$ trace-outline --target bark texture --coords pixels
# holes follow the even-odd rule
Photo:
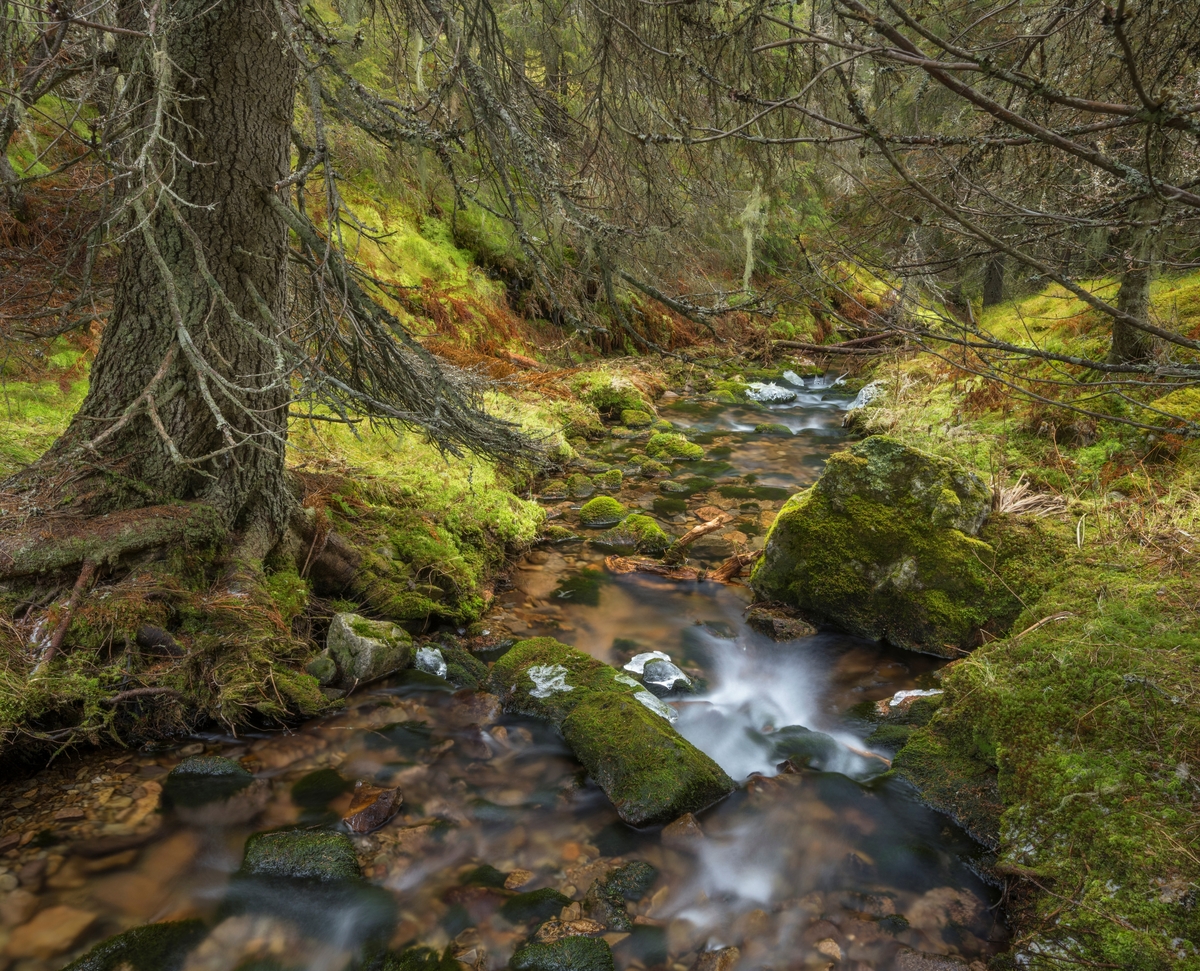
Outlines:
[[[112,313],[92,373],[90,391],[80,413],[50,455],[60,455],[110,429],[151,385],[154,389],[154,408],[139,403],[132,418],[101,444],[100,458],[131,486],[123,495],[110,489],[101,505],[140,505],[174,499],[199,500],[217,509],[231,527],[267,523],[276,532],[285,524],[288,505],[284,479],[284,443],[288,390],[285,382],[263,392],[277,368],[273,347],[237,321],[203,277],[197,247],[217,284],[240,314],[269,334],[275,330],[252,295],[256,289],[278,321],[283,315],[287,239],[285,225],[264,199],[264,190],[286,177],[296,73],[273,0],[176,0],[165,8],[173,90],[163,134],[179,151],[158,150],[159,163],[192,235],[161,202],[151,216],[149,241],[131,211],[121,255]],[[243,390],[231,392],[208,382],[208,393],[236,437],[252,435],[252,442],[199,463],[179,462],[221,451],[228,444],[192,363],[180,345],[180,324],[206,362]],[[122,52],[123,73],[142,72],[152,96],[162,91],[161,59],[131,41]],[[123,22],[145,29],[141,2],[122,0]],[[177,294],[178,317],[167,295]],[[169,436],[180,456],[173,456],[165,438]],[[170,272],[162,271],[155,248]]]
[[[1160,232],[1157,222],[1162,213],[1162,206],[1151,197],[1132,206],[1132,218],[1142,224],[1130,227],[1127,266],[1122,276],[1116,303],[1117,308],[1121,313],[1142,321],[1148,321],[1150,312],[1150,290],[1160,256]],[[1152,335],[1121,320],[1114,319],[1108,363],[1119,364],[1149,362],[1155,356],[1157,342]]]

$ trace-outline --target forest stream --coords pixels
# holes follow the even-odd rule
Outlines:
[[[536,548],[520,560],[485,621],[517,638],[551,635],[621,669],[641,653],[660,651],[691,678],[693,692],[665,695],[678,730],[743,785],[732,796],[691,820],[640,832],[625,825],[551,727],[503,714],[491,696],[457,691],[433,676],[412,670],[354,693],[344,710],[285,733],[201,737],[168,751],[103,754],[56,763],[36,777],[1,789],[0,879],[7,907],[55,915],[57,941],[16,965],[23,971],[51,971],[110,934],[144,923],[201,915],[216,925],[184,967],[233,970],[252,957],[317,971],[343,968],[371,920],[353,898],[288,922],[286,904],[217,918],[249,833],[276,828],[336,826],[350,802],[347,779],[399,787],[404,804],[384,827],[355,838],[367,880],[393,895],[398,915],[392,947],[419,942],[480,970],[502,967],[532,926],[511,908],[512,892],[552,888],[572,899],[561,915],[572,920],[592,883],[622,863],[648,862],[630,905],[631,930],[607,932],[617,968],[689,970],[706,951],[737,945],[743,968],[839,967],[890,970],[907,950],[983,962],[1006,945],[995,892],[975,874],[980,848],[947,819],[924,807],[906,784],[886,777],[887,754],[870,751],[849,709],[908,690],[936,688],[937,659],[830,632],[788,641],[774,641],[747,625],[748,587],[608,572],[601,552],[579,539]],[[656,481],[632,477],[619,499],[679,528],[717,494],[751,543],[786,496],[812,483],[843,435],[840,421],[852,398],[826,379],[792,377],[796,400],[770,407],[770,418],[794,434],[754,434],[764,410],[678,401],[661,414],[707,443],[706,460],[688,464],[692,477],[712,480],[701,497],[662,493]],[[188,820],[156,812],[163,776],[183,758],[202,753],[238,759],[269,786],[250,820],[244,810]],[[838,746],[817,769],[785,763],[776,742],[790,725],[832,735]],[[714,567],[728,555],[726,539],[706,538],[693,547],[691,563]],[[546,502],[553,520],[574,527],[571,502]],[[622,441],[612,441],[612,461],[620,463]]]

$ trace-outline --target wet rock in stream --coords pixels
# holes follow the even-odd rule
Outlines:
[[[238,762],[218,756],[193,756],[184,760],[169,773],[163,785],[163,805],[173,810],[179,818],[192,825],[232,825],[248,821],[262,810],[270,795],[268,783],[258,780]]]
[[[692,687],[692,681],[682,670],[671,661],[656,658],[647,662],[644,667],[642,680],[648,690],[659,697],[664,697],[678,690],[689,691]]]
[[[373,942],[386,942],[396,922],[396,900],[386,891],[363,880],[354,843],[346,834],[323,831],[292,830],[254,834],[247,840],[242,867],[233,875],[218,916],[263,915],[287,921],[308,935],[350,952]]]
[[[569,747],[615,806],[622,819],[634,826],[667,821],[689,811],[699,811],[735,789],[735,784],[717,764],[676,733],[667,720],[655,714],[633,696],[636,689],[617,679],[620,672],[584,653],[547,637],[520,642],[495,665],[489,683],[508,711],[547,719],[558,726]]]

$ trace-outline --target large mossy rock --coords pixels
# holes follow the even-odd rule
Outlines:
[[[339,683],[350,688],[357,683],[370,681],[405,667],[409,664],[412,652],[412,638],[406,631],[390,621],[373,621],[352,613],[334,614],[327,636],[327,654],[337,664]]]
[[[678,734],[667,720],[651,708],[662,703],[628,676],[587,654],[547,637],[519,642],[494,665],[488,688],[499,695],[508,712],[547,719],[557,726],[580,761],[613,802],[623,820],[635,826],[667,822],[687,812],[697,812],[733,791],[735,784],[719,766]]]
[[[791,498],[782,508],[768,536],[763,554],[750,581],[760,598],[785,602],[799,608],[805,615],[862,636],[883,639],[899,647],[942,656],[955,656],[976,645],[979,629],[1011,609],[1013,599],[996,577],[997,549],[977,536],[989,516],[991,493],[977,476],[948,460],[924,453],[885,436],[874,436],[832,456],[822,476],[812,488]]]

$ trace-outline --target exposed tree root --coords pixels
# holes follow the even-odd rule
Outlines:
[[[86,562],[93,564],[93,569],[101,565],[114,565],[123,557],[157,548],[174,548],[210,545],[227,534],[228,530],[217,510],[201,503],[152,506],[84,518],[73,515],[39,517],[0,539],[0,580],[56,573]]]
[[[51,662],[60,649],[64,638],[80,600],[87,590],[96,572],[96,563],[91,559],[85,559],[81,570],[73,587],[68,604],[56,626],[46,651],[38,667]]]

